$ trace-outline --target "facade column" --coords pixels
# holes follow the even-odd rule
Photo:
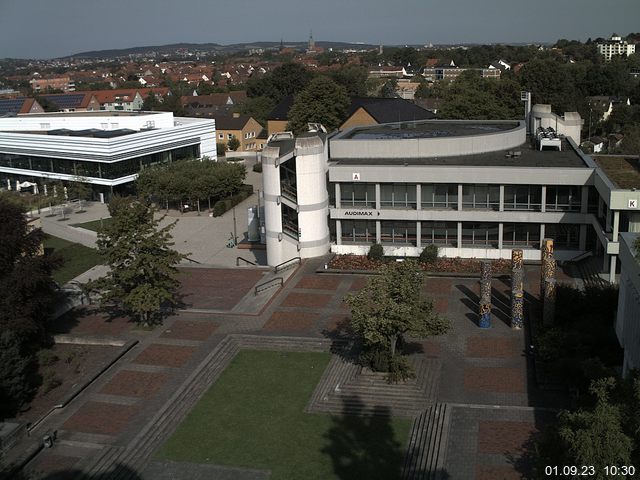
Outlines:
[[[612,223],[612,216],[611,214],[612,212],[608,205],[606,205],[606,214],[605,229],[606,233],[611,231]]]
[[[462,184],[458,184],[458,202],[457,207],[458,211],[461,211],[463,208],[463,186]]]
[[[462,248],[462,222],[457,222],[457,248],[460,249]]]
[[[609,282],[612,284],[616,284],[616,276],[617,256],[615,255],[611,255],[610,258]]]
[[[602,199],[599,194],[598,199],[598,214],[597,212],[598,218],[602,218],[604,213],[603,212],[603,199]]]
[[[342,238],[341,240],[342,235],[341,220],[336,220],[335,227],[336,225],[336,244],[338,245],[342,245]]]
[[[546,185],[542,185],[541,190],[541,211],[542,213],[546,212],[546,198],[547,190]],[[541,240],[544,236],[544,232],[542,232],[541,236]]]
[[[378,220],[376,220],[376,243],[381,243],[381,222]]]
[[[618,242],[619,225],[620,221],[620,212],[619,210],[615,210],[614,212],[613,210],[613,232],[612,241],[614,242]]]
[[[499,211],[502,212],[504,211],[505,195],[505,186],[500,184],[499,189]]]
[[[584,214],[588,213],[588,203],[589,187],[587,186],[582,186],[581,204],[581,208],[580,213]]]
[[[417,210],[421,210],[421,184],[417,183],[419,184],[416,184],[416,208]]]
[[[499,223],[498,226],[498,248],[499,250],[503,249],[503,228],[504,224],[503,223]]]
[[[579,233],[579,250],[584,251],[586,250],[587,227],[587,225],[582,224],[579,228],[580,228]]]
[[[376,210],[380,210],[381,208],[381,188],[379,183],[375,183],[375,193],[376,199],[375,206]],[[378,235],[379,233],[379,227],[377,227],[378,231]]]
[[[545,224],[543,223],[544,224],[540,224],[540,247],[541,249],[543,245],[543,241],[545,237]]]
[[[418,221],[416,223],[416,246],[417,248],[421,248],[421,223],[422,222]]]
[[[340,209],[341,207],[341,188],[340,183],[336,182],[335,185],[335,204],[336,208]]]

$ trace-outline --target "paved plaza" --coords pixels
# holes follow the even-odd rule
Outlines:
[[[262,300],[256,304],[252,287],[270,273],[258,268],[190,268],[182,271],[187,307],[166,319],[163,325],[151,331],[140,330],[123,318],[107,319],[87,309],[59,326],[66,335],[99,337],[106,336],[139,342],[66,407],[55,412],[34,432],[36,437],[47,431],[58,431],[55,447],[41,451],[26,469],[40,477],[57,472],[66,480],[79,471],[93,474],[95,478],[220,478],[225,479],[268,478],[268,472],[194,465],[158,465],[152,453],[163,443],[240,348],[259,348],[328,349],[351,319],[344,296],[365,286],[365,275],[318,273],[326,258],[309,260],[290,271],[283,288],[262,293]],[[528,447],[563,400],[534,386],[530,359],[526,354],[527,330],[512,331],[508,323],[508,279],[493,279],[494,312],[492,329],[480,330],[477,325],[478,279],[435,277],[426,280],[425,291],[434,301],[437,311],[451,319],[454,329],[446,336],[413,340],[414,360],[424,359],[421,369],[432,404],[447,406],[440,463],[451,479],[478,479],[519,478],[528,468]],[[534,292],[538,278],[534,268],[527,277],[527,292]],[[536,314],[536,295],[529,294],[529,312]],[[157,477],[166,466],[166,472],[184,472],[183,476]]]

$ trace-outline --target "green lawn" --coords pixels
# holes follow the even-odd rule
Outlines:
[[[411,423],[408,419],[377,417],[335,417],[327,415],[303,413],[303,409],[328,363],[330,355],[323,353],[299,353],[243,350],[238,354],[219,379],[206,393],[173,435],[157,454],[160,459],[272,470],[272,480],[384,479],[391,480],[400,476],[400,470]]]
[[[76,227],[80,227],[86,229],[97,232],[98,228],[102,225],[107,226],[113,221],[111,217],[101,219],[92,221],[79,224],[73,224],[72,226]]]
[[[96,265],[101,264],[101,259],[96,250],[91,248],[56,237],[49,236],[44,242],[45,252],[56,252],[63,260],[63,264],[53,274],[54,279],[61,285],[67,282]]]

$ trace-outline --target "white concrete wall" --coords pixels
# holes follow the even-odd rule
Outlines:
[[[454,258],[500,259],[511,259],[511,249],[483,248],[471,248],[439,247],[438,255],[441,257]],[[404,247],[398,246],[383,246],[384,251],[387,256],[406,257],[415,257],[419,256],[423,248],[408,246]],[[341,254],[365,255],[369,252],[370,245],[354,245],[348,244],[338,245],[332,244],[330,248],[332,253]],[[541,251],[537,249],[528,249],[524,248],[523,253],[524,261],[541,261]],[[556,259],[561,260],[568,259],[576,256],[577,251],[568,251],[556,250],[554,253]]]
[[[0,131],[37,131],[59,129],[81,130],[94,128],[104,130],[120,129],[124,128],[138,130],[146,127],[147,122],[154,122],[154,128],[170,128],[175,124],[172,112],[147,112],[141,115],[120,115],[116,112],[100,112],[70,112],[63,114],[58,113],[26,114],[0,119]]]
[[[627,233],[621,234],[620,251],[621,273],[619,285],[619,297],[615,328],[618,339],[624,351],[623,375],[627,375],[631,370],[640,368],[640,263],[635,257],[636,253],[632,246],[639,234]]]

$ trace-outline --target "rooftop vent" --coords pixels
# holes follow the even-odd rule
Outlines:
[[[538,127],[536,134],[537,141],[539,150],[543,150],[543,148],[551,148],[556,150],[561,151],[561,139],[555,130],[551,127],[543,128],[545,127]]]

